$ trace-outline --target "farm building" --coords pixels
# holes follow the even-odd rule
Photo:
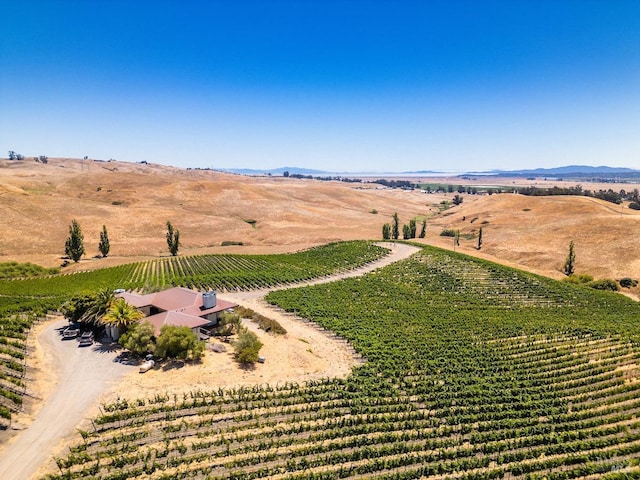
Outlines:
[[[141,311],[154,328],[156,335],[158,335],[162,326],[166,325],[177,326],[187,326],[201,338],[208,338],[212,327],[216,326],[218,322],[218,315],[224,311],[236,307],[236,304],[223,300],[217,299],[216,292],[199,292],[181,287],[174,287],[160,292],[144,295],[128,292],[120,292],[115,294]]]

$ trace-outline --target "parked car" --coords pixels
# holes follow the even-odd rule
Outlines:
[[[83,346],[92,345],[93,343],[93,333],[90,331],[86,331],[81,334],[79,338],[79,346]]]
[[[76,338],[80,334],[80,330],[77,326],[73,325],[70,325],[63,330],[62,335],[63,339],[69,339]]]

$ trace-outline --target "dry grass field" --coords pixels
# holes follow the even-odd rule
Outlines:
[[[463,204],[441,212],[437,205],[453,194],[428,194],[379,188],[375,185],[272,177],[250,177],[203,170],[188,170],[158,165],[70,159],[52,159],[45,165],[27,160],[21,162],[0,160],[0,214],[4,228],[0,241],[0,260],[30,261],[46,266],[60,265],[70,221],[77,218],[83,230],[87,255],[79,264],[67,269],[89,269],[168,254],[164,237],[168,220],[181,231],[181,254],[215,253],[261,253],[290,251],[338,240],[380,237],[382,224],[391,221],[392,212],[398,212],[402,224],[416,216],[428,218],[427,243],[453,248],[452,239],[438,236],[443,228],[459,229],[462,235],[460,251],[559,278],[570,240],[576,242],[577,272],[590,274],[597,278],[640,277],[640,244],[636,236],[640,226],[640,213],[626,207],[584,197],[528,197],[512,194],[464,196]],[[111,253],[108,259],[95,259],[102,224],[107,226],[111,243]],[[428,180],[459,184],[479,184],[488,179],[465,180],[444,178]],[[589,185],[584,188],[634,189],[640,186],[631,184]],[[534,183],[539,186],[566,185],[570,183],[517,180],[518,184]],[[483,248],[478,251],[473,237],[483,227]],[[243,246],[221,247],[223,241],[243,241]],[[516,179],[502,179],[502,185],[515,185]]]

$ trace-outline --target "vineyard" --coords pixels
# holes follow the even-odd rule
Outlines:
[[[122,288],[154,291],[176,285],[205,290],[236,290],[289,284],[342,271],[351,270],[385,255],[387,250],[369,242],[359,241],[331,244],[291,254],[265,255],[213,255],[165,258],[87,272],[38,278],[0,281],[0,428],[8,428],[12,413],[21,409],[27,387],[25,375],[26,349],[26,336],[34,321],[50,310],[57,310],[64,301],[74,295],[94,292],[107,288]]]
[[[11,303],[19,299],[63,299],[75,294],[93,292],[106,288],[124,288],[128,290],[155,291],[173,286],[178,286],[206,290],[230,291],[286,285],[343,271],[351,270],[384,256],[389,251],[370,242],[360,241],[334,243],[290,254],[252,255],[212,255],[167,257],[97,270],[39,278],[4,281],[0,281],[0,298],[11,298]]]
[[[157,395],[153,398],[124,401],[102,406],[103,414],[93,419],[90,431],[83,431],[68,457],[56,459],[60,472],[49,478],[253,479],[257,478],[300,479],[370,478],[389,479],[439,478],[484,479],[640,478],[640,306],[622,296],[554,281],[454,253],[424,247],[421,254],[359,278],[315,286],[271,292],[267,300],[314,321],[348,339],[367,360],[346,379],[328,379],[302,385],[288,384],[227,390],[197,391],[179,396]]]

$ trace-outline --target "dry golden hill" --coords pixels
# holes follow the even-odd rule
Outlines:
[[[599,278],[640,277],[640,244],[635,236],[640,226],[640,212],[587,197],[529,197],[512,194],[481,196],[463,195],[463,204],[441,212],[437,205],[443,200],[451,200],[454,194],[430,194],[378,188],[374,185],[274,177],[249,177],[202,170],[186,170],[162,165],[52,158],[46,166],[32,161],[0,161],[0,213],[4,230],[0,240],[0,260],[30,261],[47,266],[60,265],[71,219],[77,219],[83,229],[87,254],[84,260],[68,269],[95,268],[142,259],[168,255],[165,237],[167,220],[180,230],[183,245],[179,254],[218,253],[255,253],[291,251],[336,240],[380,238],[382,223],[391,222],[392,212],[398,212],[402,224],[417,216],[428,216],[427,243],[453,248],[452,239],[438,236],[443,228],[461,230],[461,251],[560,279],[570,240],[575,241],[578,273],[587,273]],[[111,243],[110,258],[97,260],[99,235],[103,224],[107,226]],[[483,247],[477,251],[474,235],[483,226]],[[243,246],[221,247],[223,241],[243,242]],[[640,186],[624,184],[626,190]],[[504,179],[505,184],[512,184],[512,179]]]
[[[622,206],[587,197],[574,196],[530,197],[514,194],[500,194],[491,196],[467,197],[462,204],[447,211],[432,221],[431,239],[436,243],[449,248],[453,248],[452,238],[441,238],[437,240],[432,237],[445,228],[460,230],[461,237],[461,251],[507,263],[548,276],[560,278],[570,242],[574,241],[576,253],[576,273],[587,273],[596,278],[609,278],[618,279],[624,277],[640,278],[640,243],[637,239],[637,233],[640,229],[640,212],[629,209],[626,204]],[[479,227],[483,227],[483,243],[480,251],[476,250],[477,239],[464,240],[464,234],[477,235]]]
[[[394,211],[404,218],[427,214],[426,197],[422,193],[381,189],[374,185],[274,177],[249,177],[202,170],[187,170],[157,165],[54,159],[45,165],[29,161],[0,161],[0,214],[3,220],[3,234],[0,239],[0,254],[3,260],[31,261],[47,266],[60,265],[70,223],[75,218],[80,224],[84,235],[87,260],[81,262],[78,268],[90,268],[168,254],[165,238],[167,220],[180,230],[182,244],[181,255],[208,252],[241,252],[245,253],[287,251],[344,239],[380,238],[382,224],[390,221]],[[108,259],[91,260],[98,252],[99,233],[103,224],[107,226],[112,250]],[[223,241],[243,242],[243,247],[220,247]]]

